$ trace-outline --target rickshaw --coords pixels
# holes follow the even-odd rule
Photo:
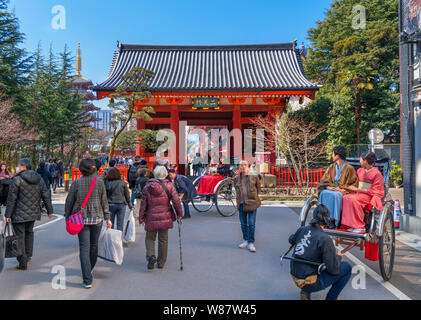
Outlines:
[[[234,181],[235,173],[238,169],[238,165],[235,164],[231,161],[230,169],[228,175],[222,179],[218,182],[210,193],[198,193],[196,197],[192,200],[192,204],[195,210],[201,213],[208,213],[215,204],[217,210],[219,214],[225,217],[230,217],[234,215],[238,212],[237,205],[236,191],[234,185]],[[198,189],[199,183],[204,176],[203,175],[195,179],[193,183],[196,189]]]
[[[368,249],[371,251],[376,250],[378,245],[378,259],[381,275],[385,281],[389,281],[392,276],[395,254],[395,228],[393,211],[394,207],[394,203],[388,191],[391,168],[391,161],[386,158],[377,161],[375,165],[380,171],[384,177],[385,195],[382,201],[384,207],[381,212],[375,208],[369,206],[363,209],[365,213],[366,231],[363,235],[337,229],[324,229],[325,232],[334,239],[337,246],[342,244],[348,246],[342,252],[344,253],[357,246],[366,253],[366,259]],[[318,199],[315,195],[307,200],[302,208],[300,215],[300,220],[301,226],[307,226],[313,217],[313,210],[318,204]],[[352,158],[346,160],[350,164],[357,170],[361,167],[359,159]],[[310,263],[308,262],[286,256],[292,250],[292,246],[281,258],[281,264],[283,259],[293,260],[304,263]],[[319,273],[324,269],[324,265],[319,265]],[[369,260],[376,261],[377,257]]]

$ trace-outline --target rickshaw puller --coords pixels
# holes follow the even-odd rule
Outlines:
[[[301,227],[294,235],[290,236],[289,241],[291,245],[295,245],[293,256],[295,258],[321,264],[325,263],[326,269],[318,274],[318,267],[313,265],[295,261],[291,261],[291,274],[295,283],[301,290],[301,300],[310,300],[311,293],[321,291],[332,285],[326,297],[326,300],[336,300],[343,289],[349,280],[351,275],[351,267],[349,263],[342,261],[343,254],[335,248],[332,240],[323,230],[330,221],[330,213],[327,207],[323,205],[319,205],[314,211],[312,220],[308,226]]]

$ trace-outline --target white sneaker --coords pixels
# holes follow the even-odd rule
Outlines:
[[[251,252],[256,252],[256,249],[253,243],[250,243],[248,246],[248,248],[250,251]]]
[[[244,249],[248,247],[248,243],[249,242],[245,241],[239,245],[239,249],[240,248]]]

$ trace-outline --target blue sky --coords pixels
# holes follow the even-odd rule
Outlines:
[[[66,43],[75,55],[78,41],[82,50],[82,75],[96,83],[102,83],[108,73],[117,41],[136,44],[181,44],[192,45],[271,43],[298,41],[307,43],[307,30],[315,26],[315,22],[322,19],[332,0],[302,0],[298,1],[284,0],[215,0],[211,1],[201,0],[157,0],[153,1],[135,0],[38,0],[10,0],[10,8],[14,10],[20,21],[21,31],[26,34],[25,48],[29,51],[34,51],[40,40],[45,54],[51,43],[55,52],[62,50]],[[55,15],[51,11],[55,5],[64,6],[66,13],[66,30],[53,30],[51,23]]]

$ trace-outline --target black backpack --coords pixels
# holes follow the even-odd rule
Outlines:
[[[148,180],[148,179],[144,178],[146,179],[141,182],[142,183],[138,183],[136,182],[135,187],[136,188],[132,189],[133,194],[134,192],[135,199],[141,199],[142,197],[142,193],[143,189],[146,184]]]
[[[55,163],[51,163],[50,165],[49,163],[48,169],[52,177],[52,178],[56,178],[58,175],[58,169],[56,164]]]
[[[133,165],[129,167],[129,171],[128,176],[129,183],[135,183],[137,178],[136,175],[136,171],[137,173],[138,166],[135,166]]]

